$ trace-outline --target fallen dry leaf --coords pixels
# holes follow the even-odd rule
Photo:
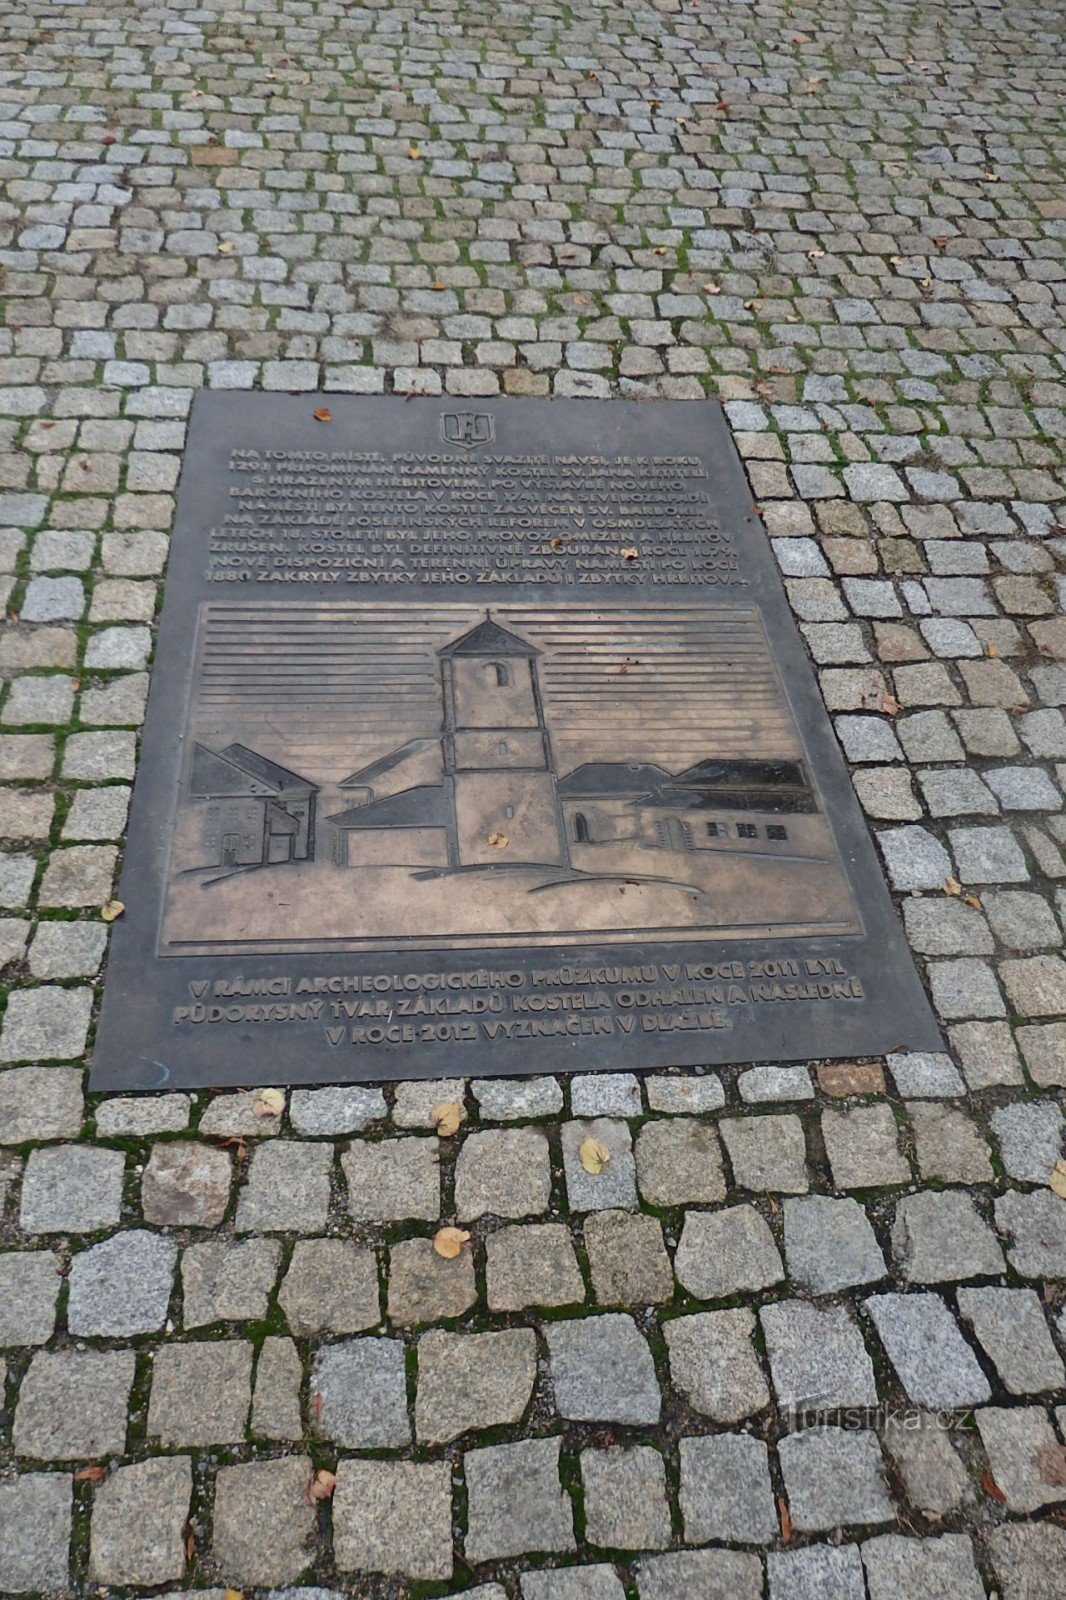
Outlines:
[[[74,1474],[74,1482],[80,1482],[101,1483],[107,1476],[107,1469],[101,1466],[95,1465],[82,1468]]]
[[[450,1137],[457,1132],[460,1124],[461,1114],[460,1106],[453,1102],[444,1102],[433,1107],[430,1112],[430,1120],[440,1137]]]
[[[101,919],[110,924],[123,914],[125,907],[123,902],[113,899],[102,905],[100,913]]]
[[[226,1589],[224,1600],[244,1600],[244,1596],[243,1591],[239,1591],[231,1589]]]
[[[783,1543],[788,1544],[792,1537],[793,1530],[792,1521],[786,1500],[783,1496],[778,1496],[778,1506],[781,1529],[781,1538]]]
[[[254,1114],[259,1118],[280,1117],[285,1109],[285,1097],[281,1090],[274,1088],[267,1088],[262,1090],[253,1105]]]
[[[1055,1194],[1062,1198],[1066,1199],[1066,1161],[1060,1160],[1056,1164],[1049,1177],[1049,1185]]]
[[[995,1481],[990,1471],[986,1471],[981,1478],[982,1486],[989,1495],[1000,1504],[1006,1504],[1006,1496]]]
[[[628,547],[621,549],[620,554],[621,558],[626,561],[636,560],[638,556],[638,549],[635,547]]]
[[[580,1164],[587,1173],[594,1176],[600,1174],[604,1166],[608,1164],[611,1158],[611,1151],[600,1141],[590,1136],[581,1143],[578,1153]]]
[[[713,282],[707,282],[702,286],[705,293],[713,296],[722,293],[721,286]]]
[[[333,1495],[336,1483],[336,1478],[335,1474],[326,1469],[318,1469],[309,1487],[309,1499],[321,1501],[330,1499]]]
[[[884,713],[890,716],[895,716],[899,714],[902,709],[901,704],[895,696],[887,693],[881,696],[881,706]]]
[[[469,1241],[470,1235],[468,1231],[450,1226],[446,1226],[438,1231],[433,1240],[433,1248],[436,1254],[444,1259],[449,1260],[457,1258],[460,1253],[463,1244]]]
[[[488,842],[493,848],[502,849],[508,845],[509,839],[507,835],[498,831],[494,831],[488,835]]]
[[[945,894],[955,897],[960,896],[962,892],[962,887],[960,882],[954,877],[950,875],[945,880],[943,887]]]
[[[320,423],[329,423],[332,419],[331,411],[326,407],[320,407],[314,410],[313,415],[314,420]]]
[[[412,160],[420,159],[421,155],[420,148],[414,145],[408,146],[407,154],[408,158]]]
[[[234,242],[226,240],[220,243],[219,248],[219,252],[228,254],[233,252],[235,248]]]

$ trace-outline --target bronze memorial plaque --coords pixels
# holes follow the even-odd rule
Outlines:
[[[204,392],[194,402],[141,759],[92,1077],[95,1090],[313,1082],[792,1059],[939,1047],[939,1033],[906,947],[720,406],[518,399],[504,402]]]

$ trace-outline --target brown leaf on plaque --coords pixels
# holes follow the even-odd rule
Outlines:
[[[332,419],[332,412],[326,407],[319,407],[313,411],[314,420],[320,423],[329,423]]]
[[[439,1137],[451,1137],[458,1131],[461,1118],[461,1107],[455,1102],[444,1102],[433,1107],[430,1112],[430,1119]]]
[[[438,1231],[433,1240],[433,1248],[436,1254],[447,1261],[458,1257],[463,1244],[469,1241],[470,1235],[468,1231],[451,1226],[446,1226]]]
[[[604,1166],[608,1164],[611,1158],[611,1153],[608,1147],[598,1140],[590,1136],[585,1139],[581,1144],[578,1151],[579,1160],[582,1167],[589,1174],[595,1176],[600,1174]]]
[[[636,560],[638,557],[638,549],[635,547],[626,547],[620,550],[621,559],[628,561]]]
[[[503,849],[508,845],[509,839],[507,835],[498,831],[494,831],[488,835],[487,843],[495,849]]]

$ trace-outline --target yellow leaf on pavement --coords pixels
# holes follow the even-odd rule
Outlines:
[[[465,1230],[450,1226],[446,1226],[438,1231],[433,1240],[433,1247],[436,1254],[444,1259],[449,1260],[457,1258],[460,1253],[463,1244],[470,1240],[470,1234]]]
[[[316,1472],[309,1489],[310,1498],[316,1500],[327,1500],[331,1498],[334,1492],[336,1481],[335,1474],[326,1469],[321,1469]]]
[[[458,1131],[461,1117],[461,1110],[459,1104],[452,1102],[445,1102],[437,1105],[430,1110],[430,1119],[440,1137],[450,1137]]]
[[[268,1088],[261,1091],[253,1106],[254,1115],[261,1118],[280,1117],[285,1107],[285,1097],[282,1091],[275,1088]]]
[[[580,1146],[578,1153],[581,1165],[585,1171],[591,1175],[599,1175],[603,1168],[611,1159],[610,1150],[600,1141],[590,1136],[585,1139]]]
[[[1049,1184],[1054,1193],[1060,1197],[1066,1199],[1066,1161],[1060,1160],[1056,1164],[1050,1176]]]
[[[105,922],[110,923],[114,921],[122,915],[125,909],[124,903],[117,900],[110,900],[101,907],[100,916]]]

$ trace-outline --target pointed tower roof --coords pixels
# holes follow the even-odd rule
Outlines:
[[[504,628],[487,616],[485,620],[456,640],[443,647],[439,653],[442,657],[471,656],[491,658],[504,656],[533,658],[540,653],[526,641]]]

